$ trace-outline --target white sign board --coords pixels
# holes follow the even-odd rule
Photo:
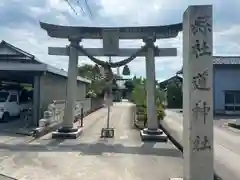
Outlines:
[[[105,94],[104,101],[105,101],[105,105],[108,107],[113,105],[113,100],[112,95]]]
[[[108,106],[108,107],[113,105],[113,101],[112,98],[106,98],[105,101],[106,106]]]

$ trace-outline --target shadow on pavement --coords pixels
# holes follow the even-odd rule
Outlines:
[[[11,138],[12,136],[12,138],[17,137],[25,137],[25,135],[18,134],[14,132],[5,131],[1,131],[3,132],[0,132],[0,138],[4,136],[7,136]]]
[[[19,152],[73,152],[80,152],[81,154],[90,155],[101,155],[104,153],[109,153],[130,154],[151,155],[161,156],[182,157],[182,153],[176,149],[170,148],[156,148],[152,147],[155,145],[149,143],[142,146],[141,147],[125,146],[121,144],[113,144],[115,145],[110,144],[98,143],[91,144],[87,143],[83,143],[71,145],[57,145],[63,141],[55,141],[50,142],[50,144],[46,145],[24,144],[13,145],[0,143],[0,150],[5,150]]]
[[[1,132],[0,136],[3,135],[14,136],[14,134],[18,134],[28,136],[32,135],[32,130],[36,127],[33,125],[26,125],[26,122],[20,118],[14,117],[6,121],[0,121],[0,132]]]
[[[3,174],[0,174],[0,180],[16,180],[18,179],[14,178],[7,176]]]

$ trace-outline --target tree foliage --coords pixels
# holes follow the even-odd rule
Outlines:
[[[96,65],[85,64],[79,67],[78,68],[78,75],[82,77],[86,78],[92,81],[92,82],[89,86],[87,90],[88,96],[91,97],[101,96],[104,88],[105,86],[105,82],[103,76],[100,72],[100,68]]]
[[[89,97],[93,97],[102,96],[100,97],[104,96],[104,91],[106,90],[107,84],[106,80],[104,79],[104,75],[105,74],[101,73],[100,67],[97,65],[84,64],[84,65],[78,67],[78,75],[82,77],[86,78],[92,81],[92,82],[89,86],[87,90],[87,93]],[[113,81],[114,89],[118,88],[117,87],[116,81]],[[114,78],[114,79],[119,78],[121,78],[116,75],[117,74],[113,74]]]
[[[125,89],[126,87],[128,91],[131,92],[133,91],[134,87],[133,81],[132,80],[128,80],[124,83],[125,87]]]
[[[147,121],[147,96],[146,83],[146,79],[141,77],[139,78],[135,77],[134,76],[132,80],[133,84],[132,99],[132,100],[137,106],[138,111],[143,115],[145,121],[146,119]],[[164,118],[165,114],[164,109],[162,105],[162,103],[164,99],[164,93],[158,89],[157,88],[155,92],[156,104],[156,110],[157,118],[160,120]]]

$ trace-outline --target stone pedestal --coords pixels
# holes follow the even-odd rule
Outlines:
[[[190,6],[184,14],[183,19],[183,118],[183,145],[184,165],[183,180],[214,180],[213,132],[213,110],[212,81],[213,77],[212,42],[212,5],[202,5],[200,6]]]
[[[101,138],[113,138],[114,136],[114,128],[102,128],[101,133]]]
[[[73,46],[77,46],[79,42],[77,41],[71,41],[71,43],[69,49],[69,60],[68,71],[67,90],[66,103],[64,111],[64,115],[62,124],[61,128],[57,130],[58,131],[52,133],[52,138],[77,138],[81,133],[81,129],[73,128],[73,124],[75,116],[76,97],[77,83],[77,73],[78,57],[78,53],[75,47]]]
[[[155,62],[154,45],[155,39],[153,39],[149,38],[149,39],[144,40],[145,42],[148,46],[146,57],[146,76],[147,82],[146,80],[147,100],[147,111],[148,127],[145,129],[140,131],[141,139],[144,141],[167,141],[167,137],[159,128],[159,126],[156,114],[156,106],[155,93],[156,89],[155,72]]]
[[[61,138],[68,139],[74,139],[78,138],[81,134],[82,133],[82,129],[80,128],[61,128],[56,131],[52,133],[52,138],[55,139]]]
[[[146,128],[140,131],[140,135],[142,139],[142,141],[148,141],[163,142],[167,142],[168,139],[166,134],[165,133],[164,134],[162,130],[158,129],[150,130],[152,129]]]

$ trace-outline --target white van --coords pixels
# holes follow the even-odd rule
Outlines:
[[[0,93],[0,119],[4,120],[8,120],[9,118],[10,117],[15,116],[19,116],[21,112],[22,111],[27,108],[29,108],[31,107],[31,103],[25,103],[27,102],[21,103],[19,101],[19,95],[18,91],[11,90],[5,91],[7,90],[1,90]]]

